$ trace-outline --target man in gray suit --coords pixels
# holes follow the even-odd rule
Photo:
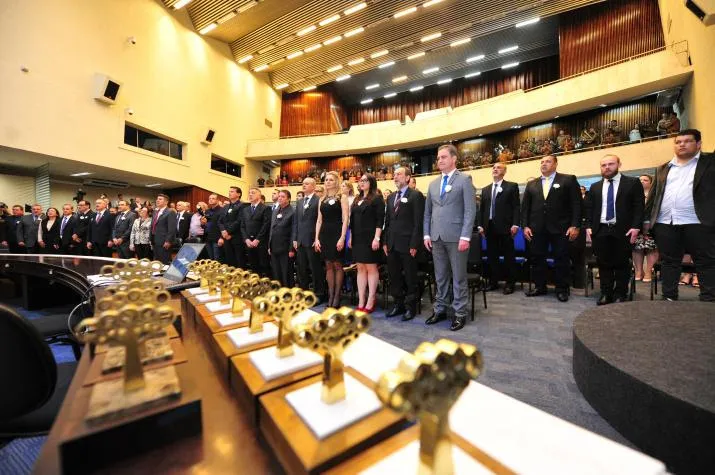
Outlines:
[[[42,206],[38,204],[34,204],[30,215],[24,215],[17,225],[17,239],[18,245],[22,252],[32,254],[37,253],[37,248],[38,228],[43,217],[42,210]]]
[[[439,146],[437,157],[437,163],[441,176],[429,184],[425,205],[424,222],[424,245],[433,255],[437,293],[432,316],[427,319],[425,323],[431,325],[447,318],[447,308],[449,304],[449,278],[452,277],[453,296],[452,303],[454,315],[450,329],[454,331],[460,330],[466,324],[468,294],[467,287],[467,265],[468,253],[476,212],[475,189],[470,175],[461,173],[455,168],[459,153],[453,144]]]
[[[132,257],[129,249],[131,232],[133,223],[137,216],[131,211],[127,202],[123,199],[118,202],[118,213],[117,213],[113,230],[112,240],[120,258],[125,259]]]

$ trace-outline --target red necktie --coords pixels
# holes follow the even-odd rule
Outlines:
[[[155,214],[154,218],[152,222],[152,229],[151,227],[152,233],[155,233],[155,230],[158,219],[161,211],[159,209]]]
[[[101,219],[102,214],[100,213],[98,213],[96,217],[96,222],[98,225]]]

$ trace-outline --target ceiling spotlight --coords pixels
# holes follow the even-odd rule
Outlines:
[[[264,65],[259,66],[254,69],[254,72],[259,72],[268,69],[269,66],[266,64],[262,64]]]
[[[329,24],[339,19],[340,18],[340,14],[336,14],[323,20],[319,22],[319,24],[321,27]]]
[[[387,68],[392,66],[396,63],[393,61],[389,61],[391,62],[384,63],[378,66],[381,69]]]
[[[452,80],[451,78],[447,78],[445,79],[440,80],[436,83],[439,85],[450,83]]]
[[[341,76],[340,76],[336,78],[336,81],[340,82],[346,80],[350,78],[351,76],[350,74],[346,74]]]
[[[511,62],[513,63],[508,63],[502,66],[501,69],[509,69],[515,67],[519,65],[519,62]]]
[[[470,42],[471,40],[471,38],[464,38],[466,39],[459,40],[454,42],[449,45],[452,47],[456,47]]]
[[[430,68],[423,70],[423,74],[426,75],[431,74],[435,72],[439,71],[439,67],[433,67],[431,68]]]
[[[361,101],[361,104],[368,104],[372,102],[374,100],[371,98],[367,98],[369,99],[365,99]]]
[[[392,82],[395,83],[406,81],[407,77],[406,75],[401,75],[403,76],[396,77],[392,79]]]
[[[519,129],[523,127],[520,125],[513,125],[509,128],[514,129]]]
[[[356,5],[345,10],[344,13],[345,15],[349,15],[353,13],[357,12],[367,7],[367,3],[363,2]]]
[[[309,47],[304,50],[306,53],[314,51],[322,47],[322,44],[319,43]]]
[[[238,61],[239,64],[242,64],[252,59],[253,59],[253,55],[248,54],[250,55],[245,56]]]
[[[425,8],[429,7],[436,4],[440,3],[444,0],[430,0],[426,2],[422,5]]]
[[[466,61],[468,63],[479,61],[485,58],[485,54],[481,54],[479,55],[467,58]]]
[[[408,61],[409,60],[417,59],[417,58],[425,56],[426,53],[424,52],[421,52],[414,54],[407,57]]]
[[[607,104],[600,104],[600,107],[607,107]]]
[[[426,42],[430,41],[434,39],[440,38],[442,36],[441,32],[438,32],[431,34],[421,38],[421,42]]]
[[[314,90],[318,87],[316,85],[312,85],[303,89],[303,92],[307,92],[313,90]]]
[[[146,187],[157,187],[162,185],[162,183],[152,183],[154,184],[148,184],[144,186]]]
[[[90,172],[79,172],[77,173],[71,174],[69,175],[73,177],[86,176],[91,174],[91,172]]]
[[[561,116],[559,115],[557,115],[553,118],[556,119],[557,119]]]
[[[478,72],[473,72],[466,75],[463,77],[468,78],[475,77],[481,75],[481,72],[477,71]]]
[[[173,5],[173,9],[177,10],[182,8],[192,1],[193,0],[180,0]]]
[[[343,36],[339,35],[322,42],[324,43],[322,44],[326,46],[328,45],[336,42],[341,40]]]
[[[514,51],[518,49],[518,45],[514,45],[500,50],[497,52],[500,54],[505,54]]]
[[[359,28],[354,29],[345,33],[344,36],[346,37],[350,37],[358,34],[364,32],[364,28],[363,27],[359,27]]]
[[[414,92],[422,90],[425,87],[421,85],[418,85],[411,88],[410,87],[410,92]]]
[[[387,55],[389,51],[387,50],[383,50],[373,53],[370,55],[371,59],[375,59],[382,56]]]
[[[317,29],[315,25],[311,25],[297,32],[296,35],[300,37],[301,36],[303,36]]]
[[[540,21],[540,19],[541,18],[537,17],[526,21],[520,22],[515,25],[517,27],[515,28],[520,28],[526,26],[534,24]]]
[[[366,90],[369,90],[377,88],[380,86],[379,83],[374,83],[376,84],[372,84],[365,87]]]
[[[215,29],[215,28],[219,25],[215,22],[206,26],[199,30],[200,35],[204,35],[211,31]]]
[[[331,67],[326,70],[328,73],[337,71],[343,68],[343,66],[341,65],[338,65]]]
[[[285,57],[290,60],[291,59],[298,57],[304,54],[303,51],[297,51],[295,52],[290,54]]]
[[[347,63],[349,66],[353,66],[361,63],[365,61],[365,59],[361,57],[362,58],[357,58],[352,60]]]
[[[289,85],[288,83],[285,83],[275,86],[275,89],[280,90],[287,88]]]
[[[406,15],[416,12],[417,8],[418,7],[412,7],[398,12],[393,15],[394,18],[399,18]]]
[[[389,93],[385,95],[384,94],[384,98],[389,98],[394,97],[398,94],[396,92],[392,92],[390,93]]]

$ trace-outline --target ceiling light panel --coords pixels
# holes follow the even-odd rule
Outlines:
[[[319,22],[319,26],[323,27],[340,19],[340,14],[336,14],[324,19]]]
[[[321,48],[322,47],[322,43],[318,43],[305,49],[304,51],[307,53],[314,51]]]
[[[336,65],[327,69],[326,72],[330,73],[333,72],[337,71],[343,68],[343,66],[341,65]]]
[[[417,7],[412,7],[404,10],[399,11],[394,14],[393,17],[397,19],[402,17],[416,12],[417,11]]]
[[[336,78],[336,81],[341,82],[346,80],[350,78],[351,76],[350,74],[346,74],[341,76],[340,76]]]
[[[437,32],[426,36],[422,37],[420,41],[424,43],[441,37],[442,36],[441,32]]]
[[[344,15],[349,15],[357,12],[366,8],[367,6],[367,2],[363,2],[356,5],[345,10],[344,11]]]
[[[191,2],[193,0],[180,0],[173,5],[173,9],[177,10],[182,8]],[[76,175],[71,175],[74,176]]]
[[[457,47],[464,44],[469,43],[471,40],[471,38],[465,38],[451,43],[450,46],[451,47]]]
[[[537,17],[532,19],[517,23],[515,26],[517,27],[515,28],[521,28],[527,26],[532,25],[540,21],[540,17]]]
[[[484,59],[485,57],[484,53],[479,55],[470,57],[466,59],[466,62],[469,63],[479,61]]]
[[[409,89],[411,93],[412,92],[416,92],[421,90],[425,87],[421,85],[417,85]]]
[[[392,82],[395,83],[403,82],[409,78],[405,75],[401,75],[403,76],[399,76],[392,79]]]
[[[374,101],[373,100],[372,98],[367,98],[369,99],[365,99],[361,101],[361,104],[368,104]]]
[[[380,69],[384,69],[395,65],[395,61],[391,61],[386,63],[381,64],[378,66]]]
[[[422,4],[422,7],[427,8],[431,6],[435,5],[442,2],[444,0],[430,0]]]
[[[373,84],[372,84],[365,87],[366,90],[370,90],[374,89],[379,88],[380,85],[377,83]]]
[[[422,71],[423,74],[426,75],[432,74],[439,71],[439,67],[432,67]]]
[[[370,57],[371,59],[375,59],[382,56],[387,55],[389,51],[387,50],[382,50],[371,54]]]
[[[303,29],[297,32],[296,35],[300,37],[301,36],[303,36],[316,30],[317,27],[314,25],[310,25],[310,26]]]
[[[345,37],[351,37],[353,36],[361,33],[364,32],[364,28],[362,27],[360,27],[349,31],[344,34]]]
[[[287,55],[286,58],[290,60],[300,56],[304,54],[303,51],[297,51]]]
[[[505,54],[518,50],[518,45],[514,45],[514,46],[507,47],[499,50],[498,53],[499,54]]]
[[[365,58],[364,58],[360,57],[362,58],[357,58],[352,60],[347,63],[350,66],[354,66],[363,63],[365,60]]]
[[[323,45],[327,46],[336,42],[340,41],[343,38],[341,37],[343,36],[339,35],[328,39],[323,42]]]
[[[384,94],[384,98],[391,98],[396,96],[397,94],[396,92],[392,92],[390,93],[389,93],[385,95]]]
[[[407,57],[408,60],[412,60],[425,56],[426,53],[424,52],[418,52],[420,53],[416,53]]]

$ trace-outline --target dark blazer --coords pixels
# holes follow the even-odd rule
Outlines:
[[[182,242],[189,238],[189,234],[190,224],[192,216],[192,213],[188,211],[185,211],[181,213],[177,213],[177,231],[176,238],[182,240]]]
[[[382,228],[385,221],[385,203],[381,194],[377,193],[370,201],[364,201],[362,205],[358,205],[361,199],[360,195],[355,197],[351,211],[350,227],[352,236],[353,243],[358,239],[367,239],[372,242],[376,228]]]
[[[72,236],[76,231],[78,220],[77,216],[73,214],[69,216],[69,217],[62,232],[60,239],[60,244],[63,249],[67,249],[73,247],[77,244],[72,240]],[[60,230],[61,228],[61,224],[64,216],[58,217],[60,224]]]
[[[91,221],[94,220],[94,213],[90,210],[85,214],[77,213],[77,221],[74,232],[78,237],[81,241],[79,244],[84,247],[88,239],[89,226]]]
[[[292,241],[297,241],[299,245],[306,247],[312,247],[315,240],[315,231],[318,214],[319,204],[319,199],[318,195],[314,193],[310,199],[307,209],[305,206],[305,198],[298,200],[295,211],[293,237]]]
[[[258,203],[252,214],[252,206],[248,204],[244,206],[241,212],[241,234],[243,239],[255,239],[259,240],[261,244],[267,244],[271,222],[271,218],[270,214],[266,214],[266,211],[271,209],[264,204]]]
[[[527,183],[523,197],[521,211],[522,227],[530,227],[533,232],[548,232],[552,234],[564,234],[569,227],[581,228],[582,200],[579,185],[575,176],[556,173],[546,200],[543,197],[541,178],[537,178]]]
[[[292,248],[292,239],[295,215],[295,211],[290,204],[284,208],[280,208],[273,212],[272,222],[270,227],[269,248],[272,254],[288,253]]]
[[[223,208],[223,211],[219,217],[219,231],[226,231],[233,237],[240,238],[241,226],[241,211],[246,204],[238,200],[233,203],[229,203],[229,205]]]
[[[95,212],[89,222],[87,238],[87,242],[97,243],[106,246],[108,242],[112,239],[112,233],[115,217],[110,214],[108,209],[105,210],[98,224],[96,218],[97,213]]]
[[[152,217],[152,226],[153,230],[151,234],[154,246],[162,246],[166,242],[173,243],[176,238],[176,210],[166,207],[158,218],[154,226],[154,217]],[[155,209],[156,214],[159,210]]]
[[[383,242],[390,251],[394,249],[400,252],[407,253],[411,249],[420,249],[423,241],[423,223],[425,200],[421,192],[407,187],[405,194],[401,199],[398,209],[395,212],[395,201],[398,191],[389,195],[386,205],[385,218],[385,225],[383,233]]]
[[[715,154],[701,152],[696,168],[693,185],[693,196],[696,214],[702,225],[715,226]],[[652,225],[656,223],[664,194],[668,173],[670,169],[670,160],[657,168],[653,184],[645,205],[645,220]]]
[[[15,248],[17,245],[18,239],[17,241],[18,235],[17,230],[21,221],[22,217],[18,217],[13,215],[7,215],[4,217],[7,227],[7,233],[6,237],[8,244],[10,248]]]
[[[497,190],[493,220],[494,228],[497,233],[502,234],[509,234],[512,226],[519,226],[520,220],[520,211],[519,188],[516,183],[503,180],[501,186],[501,191]],[[493,183],[481,189],[481,200],[479,216],[479,226],[482,226],[486,234],[490,225],[489,220],[489,215],[491,204]]]
[[[132,211],[128,211],[124,219],[122,219],[123,212],[118,212],[115,219],[112,236],[114,238],[121,238],[123,241],[123,243],[129,243],[131,232],[132,226],[136,216]]]
[[[214,208],[208,208],[204,213],[207,221],[205,229],[205,237],[208,242],[216,243],[220,237],[221,237],[219,223],[223,213],[223,209],[221,206],[217,206]]]
[[[60,239],[60,234],[61,218],[57,217],[49,230],[47,227],[49,222],[46,216],[42,220],[40,226],[42,229],[42,239],[45,245],[42,252],[49,253],[59,253]],[[57,248],[54,247],[56,244]]]
[[[641,182],[638,177],[632,177],[621,174],[620,180],[615,200],[616,221],[615,226],[620,233],[624,235],[630,229],[641,229],[642,225],[645,196]],[[586,227],[592,229],[592,233],[596,234],[601,225],[602,195],[604,183],[603,179],[591,186],[585,202]]]
[[[42,215],[36,220],[34,220],[32,214],[24,215],[17,226],[16,234],[18,243],[20,242],[24,242],[26,248],[34,247],[37,243],[38,228],[44,215]]]

